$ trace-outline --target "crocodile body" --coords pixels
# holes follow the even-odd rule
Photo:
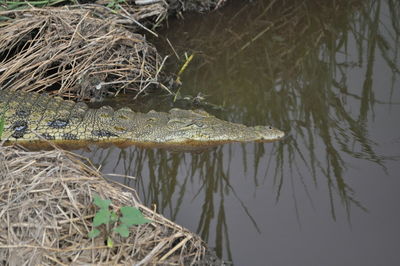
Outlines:
[[[115,110],[107,106],[96,109],[91,109],[85,104],[64,100],[58,97],[51,97],[45,94],[5,91],[0,91],[0,113],[4,122],[4,128],[0,138],[8,143],[18,142],[24,145],[53,142],[60,144],[72,144],[96,142],[120,144],[165,145],[181,145],[185,146],[202,145],[214,145],[231,142],[267,141],[274,141],[280,139],[284,136],[284,132],[268,126],[248,127],[244,125],[221,120],[201,110],[192,111],[177,109],[172,109],[168,113],[151,111],[147,113],[138,113],[126,108]]]

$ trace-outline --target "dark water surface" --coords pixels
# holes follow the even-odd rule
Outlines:
[[[197,95],[200,91],[211,102],[223,109],[207,105],[202,106],[220,118],[249,125],[270,124],[285,131],[288,137],[279,143],[227,145],[200,153],[181,153],[156,149],[124,148],[92,148],[91,152],[79,151],[101,167],[103,172],[133,176],[137,179],[114,178],[137,189],[140,197],[146,205],[156,204],[157,210],[178,223],[200,234],[220,256],[236,265],[400,265],[400,64],[400,1],[372,1],[283,1],[259,1],[245,6],[237,0],[218,12],[205,16],[187,16],[184,21],[169,20],[169,29],[163,29],[162,35],[168,38],[182,61],[184,52],[195,53],[194,59],[182,76],[183,85],[179,95]],[[169,69],[179,69],[173,62],[175,56],[166,42],[161,42],[162,52],[171,54]]]

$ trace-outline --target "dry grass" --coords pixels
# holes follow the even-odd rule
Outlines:
[[[31,9],[0,12],[0,17],[5,16],[11,18],[0,25],[0,88],[5,89],[31,91],[45,91],[71,98],[86,99],[94,99],[103,97],[105,93],[112,89],[116,92],[123,90],[143,91],[151,85],[157,85],[161,64],[160,57],[154,47],[147,42],[143,36],[129,31],[120,25],[117,14],[104,17],[104,7],[94,6],[78,7],[71,7],[40,9]],[[127,15],[125,19],[131,19],[131,23],[138,22],[133,17]]]
[[[0,232],[0,264],[5,265],[39,265],[100,264],[109,265],[121,264],[125,265],[172,264],[202,264],[206,250],[205,245],[199,237],[159,215],[139,203],[132,192],[106,182],[98,171],[71,153],[59,150],[36,152],[29,152],[19,148],[0,146],[0,217],[1,223]],[[92,228],[91,224],[96,210],[92,202],[95,193],[112,201],[112,207],[115,212],[122,206],[135,206],[140,208],[146,217],[152,219],[152,223],[130,228],[131,233],[128,238],[115,237],[115,247],[107,249],[102,238],[90,239],[86,236]]]
[[[99,101],[108,94],[117,94],[122,91],[130,90],[140,94],[149,88],[158,86],[170,92],[164,85],[160,84],[159,78],[163,63],[155,48],[146,41],[145,37],[137,32],[158,36],[153,29],[157,27],[168,15],[173,10],[193,10],[204,11],[221,6],[225,1],[221,0],[200,1],[196,0],[179,1],[173,0],[145,1],[129,0],[119,3],[107,0],[100,0],[92,4],[76,5],[61,7],[35,8],[31,3],[23,1],[25,9],[13,10],[7,10],[7,4],[0,13],[0,88],[4,90],[44,91],[71,99]],[[107,7],[113,2],[115,6]]]

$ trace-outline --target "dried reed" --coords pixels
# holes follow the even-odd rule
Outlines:
[[[0,146],[0,222],[0,264],[7,265],[97,264],[147,265],[152,264],[205,264],[204,257],[206,250],[204,242],[196,235],[166,219],[140,204],[132,192],[107,182],[95,168],[71,153],[60,150],[37,152],[29,152],[20,148]],[[91,224],[96,210],[92,203],[94,192],[104,198],[112,200],[112,208],[116,211],[122,206],[137,206],[153,223],[132,227],[130,236],[126,238],[115,237],[115,246],[109,249],[101,238],[89,239],[87,235],[92,228]]]
[[[31,9],[0,12],[0,17],[6,17],[10,18],[0,26],[0,88],[5,89],[31,91],[44,91],[70,98],[87,99],[94,99],[102,96],[112,88],[117,92],[124,90],[142,91],[153,84],[158,84],[158,77],[160,70],[160,57],[154,47],[147,42],[143,36],[129,31],[118,24],[115,16],[105,20],[99,12],[97,7],[71,7],[40,9]]]

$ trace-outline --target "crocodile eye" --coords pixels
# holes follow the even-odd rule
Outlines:
[[[196,121],[188,123],[181,128],[182,129],[190,129],[203,128],[204,126],[205,125],[201,122],[199,121]]]
[[[187,121],[187,119],[183,119],[173,118],[175,119],[170,119],[167,123],[168,127],[173,128],[184,128],[188,127],[191,123],[190,121]]]
[[[204,123],[200,122],[201,121],[197,121],[193,123],[194,126],[195,124],[195,126],[200,128],[204,127]]]

